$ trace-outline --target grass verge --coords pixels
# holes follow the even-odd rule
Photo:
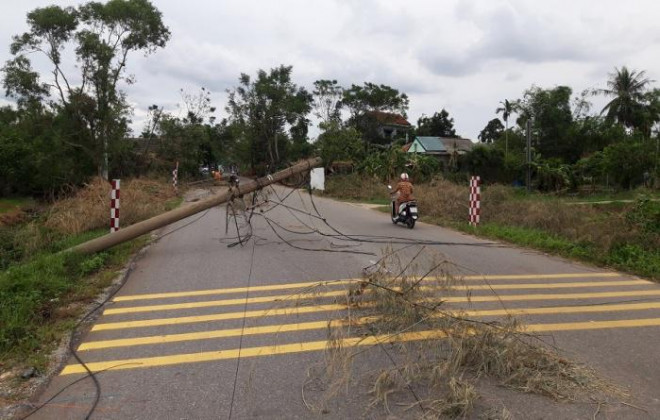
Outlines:
[[[470,228],[467,223],[468,207],[468,187],[457,185],[442,179],[435,179],[428,183],[414,186],[422,221],[443,225],[478,235],[507,241],[512,243],[579,260],[604,266],[609,266],[638,275],[660,281],[660,202],[653,200],[657,193],[647,191],[625,192],[616,197],[631,197],[635,201],[598,204],[571,205],[576,199],[548,194],[529,194],[521,190],[499,185],[485,186],[482,191],[481,212],[481,226],[477,229]],[[329,178],[325,194],[340,199],[360,200],[368,202],[388,197],[383,184],[375,180],[353,175],[349,176]]]
[[[146,235],[94,255],[82,255],[59,252],[107,233],[109,184],[100,180],[94,180],[69,198],[55,203],[30,221],[0,226],[0,334],[0,405],[21,399],[30,392],[30,382],[20,378],[20,373],[26,368],[35,368],[37,377],[48,372],[54,351],[97,297],[110,286],[135,252],[147,244],[150,237]],[[182,199],[174,194],[169,184],[150,180],[141,179],[122,183],[122,227],[174,208],[181,204]]]
[[[588,242],[575,242],[559,235],[551,234],[542,230],[523,227],[507,226],[491,223],[482,224],[477,228],[464,224],[455,223],[452,227],[467,233],[489,238],[503,240],[518,245],[532,248],[546,252],[603,266],[608,266],[647,277],[656,279],[660,279],[660,250],[649,250],[634,244],[619,244],[606,250]]]
[[[39,372],[45,372],[50,352],[56,347],[63,335],[69,331],[89,303],[103,290],[108,287],[133,254],[147,243],[147,237],[142,237],[104,252],[86,256],[68,253],[46,253],[38,255],[26,263],[15,265],[0,274],[0,324],[4,326],[0,331],[0,361],[4,370],[16,367],[34,366]],[[70,237],[60,243],[63,248],[81,243],[94,237],[101,236],[106,231],[95,231]]]

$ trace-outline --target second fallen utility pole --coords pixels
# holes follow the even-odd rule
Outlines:
[[[227,202],[234,198],[251,192],[282,180],[296,174],[307,171],[321,164],[321,158],[313,158],[271,175],[247,182],[238,188],[233,188],[226,192],[206,199],[189,206],[178,208],[135,224],[113,233],[94,239],[71,248],[66,251],[76,252],[84,254],[90,254],[98,252],[128,241],[147,233],[178,221],[200,212]]]

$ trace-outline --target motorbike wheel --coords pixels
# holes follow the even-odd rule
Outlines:
[[[413,229],[415,225],[415,220],[411,218],[410,218],[406,220],[406,225],[409,229]]]

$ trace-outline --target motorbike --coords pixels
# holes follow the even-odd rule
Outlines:
[[[391,218],[393,223],[396,224],[400,222],[406,225],[410,229],[414,228],[415,223],[418,218],[417,202],[413,200],[401,203],[398,210],[398,214],[396,211],[396,200],[392,193],[392,189],[391,185],[387,185],[391,195]]]
[[[235,173],[231,173],[229,177],[229,186],[232,187],[236,187],[236,189],[239,185],[239,178],[237,174]]]

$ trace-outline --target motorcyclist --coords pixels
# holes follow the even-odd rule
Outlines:
[[[414,199],[412,195],[413,193],[413,186],[409,178],[408,174],[404,172],[400,176],[400,180],[397,184],[395,190],[391,193],[399,193],[396,202],[395,210],[398,215],[399,209],[401,204],[405,202],[411,201]]]

